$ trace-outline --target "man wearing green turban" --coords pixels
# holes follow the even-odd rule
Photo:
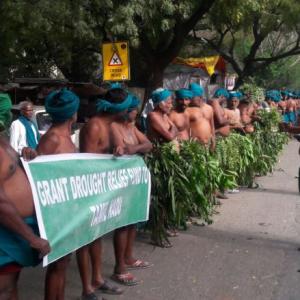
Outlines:
[[[238,108],[240,103],[241,93],[237,91],[232,91],[228,94],[230,94],[229,98],[227,102],[227,109],[225,109],[226,114],[228,119],[229,119],[231,129],[235,129],[241,131],[243,134],[243,126],[241,122],[241,114],[239,108]]]
[[[195,83],[190,83],[190,89],[193,94],[191,101],[190,107],[186,109],[186,114],[188,115],[190,124],[191,137],[194,138],[203,144],[209,146],[213,150],[215,147],[215,139],[214,118],[213,111],[212,107],[205,102],[203,97],[204,93],[203,88],[199,84]]]
[[[228,100],[230,96],[228,91],[224,88],[219,88],[215,91],[213,99],[214,98],[219,98],[223,97],[226,98],[222,100]]]
[[[52,91],[45,99],[45,107],[52,119],[52,124],[48,131],[42,137],[37,148],[38,155],[46,155],[70,153],[76,153],[76,148],[71,139],[72,131],[71,133],[72,125],[77,121],[77,113],[80,101],[78,96],[74,93],[64,88],[64,89]],[[45,299],[62,299],[64,296],[66,277],[66,272],[71,255],[67,255],[52,263],[47,267],[47,271],[45,285]]]
[[[178,130],[178,136],[177,136],[179,140],[189,140],[190,138],[190,132],[189,119],[186,113],[185,112],[186,109],[189,105],[191,101],[192,96],[193,96],[192,92],[186,89],[180,89],[175,92],[176,97],[175,102],[175,108],[171,111],[170,116],[170,120],[174,123]]]
[[[111,138],[111,126],[112,122],[122,119],[127,120],[128,118],[127,114],[132,102],[133,95],[129,94],[119,86],[113,85],[107,92],[103,98],[98,100],[96,104],[96,113],[83,127],[80,132],[80,152],[86,153],[107,154],[112,154],[113,150],[113,146]],[[102,246],[101,237],[92,243],[78,250],[77,251],[77,260],[82,282],[82,299],[97,299],[96,291],[100,291],[104,293],[115,294],[122,294],[123,290],[115,286],[111,285],[108,281],[103,278],[102,271]],[[123,280],[125,281],[134,283],[136,281],[135,277],[131,275]],[[118,247],[116,247],[114,251],[118,251]]]
[[[178,135],[178,130],[174,123],[170,120],[169,115],[173,106],[172,103],[173,99],[172,98],[172,93],[168,90],[160,88],[152,92],[152,99],[155,107],[153,111],[149,113],[147,121],[148,121],[148,135],[151,141],[170,142],[176,139]]]
[[[227,137],[230,133],[230,130],[229,121],[227,118],[225,110],[223,106],[225,105],[228,98],[229,98],[229,94],[227,90],[223,88],[220,88],[215,91],[214,96],[213,98],[208,101],[208,103],[213,109],[215,130],[216,134],[221,134],[219,135]]]
[[[111,132],[113,151],[116,156],[128,155],[143,154],[150,152],[152,149],[152,144],[144,134],[137,129],[135,123],[138,111],[139,101],[136,96],[132,95],[132,101],[127,114],[127,118],[120,117],[111,124]],[[114,274],[112,278],[116,281],[122,284],[127,283],[128,285],[132,285],[138,281],[127,271],[134,269],[143,269],[147,268],[151,265],[143,260],[134,258],[133,249],[136,233],[136,225],[134,224],[117,229],[114,238],[115,248],[115,257],[116,261]],[[134,201],[138,199],[131,199]]]

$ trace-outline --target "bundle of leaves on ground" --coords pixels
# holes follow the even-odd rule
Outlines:
[[[236,180],[239,185],[242,186],[252,187],[256,176],[261,176],[273,171],[273,168],[278,161],[278,157],[284,146],[288,141],[288,135],[279,131],[280,116],[276,110],[272,110],[269,112],[263,110],[258,112],[258,116],[260,121],[255,123],[255,132],[246,136],[243,136],[239,134],[233,133],[228,137],[224,138],[219,138],[217,142],[216,155],[223,170],[228,170],[237,174]]]
[[[146,162],[150,170],[152,177],[152,184],[150,218],[147,227],[151,230],[153,243],[163,246],[168,244],[167,231],[169,229],[186,228],[189,217],[194,216],[201,219],[207,223],[211,223],[211,217],[213,213],[214,201],[214,195],[217,190],[235,187],[235,175],[230,171],[223,171],[217,159],[211,155],[205,147],[194,141],[187,141],[180,144],[180,151],[177,150],[172,143],[168,144],[156,145],[154,151],[145,158]]]
[[[218,138],[217,142],[216,151],[215,155],[220,163],[222,170],[236,174],[236,178],[235,179],[238,185],[242,186],[251,184],[253,179],[253,173],[252,166],[255,160],[255,155],[252,140],[246,136],[241,135],[236,133],[232,133],[229,137],[223,138]]]
[[[260,121],[255,123],[256,131],[251,135],[251,139],[253,144],[255,160],[253,165],[253,169],[254,175],[261,176],[273,171],[273,169],[278,160],[279,155],[283,149],[285,144],[287,144],[289,139],[288,134],[279,132],[279,125],[281,121],[281,117],[275,108],[269,112],[264,110],[259,111],[258,114]]]

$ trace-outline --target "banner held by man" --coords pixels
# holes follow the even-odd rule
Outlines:
[[[30,162],[23,161],[33,192],[36,212],[41,236],[49,241],[52,251],[44,260],[43,265],[45,266],[58,259],[93,241],[99,237],[120,227],[148,220],[151,184],[150,174],[142,158],[138,156],[117,158],[111,155],[80,154],[72,155],[65,154],[61,155],[41,156]]]

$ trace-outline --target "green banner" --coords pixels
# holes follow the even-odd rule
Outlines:
[[[150,174],[142,158],[138,156],[126,156],[118,158],[110,155],[82,154],[68,154],[41,156],[29,162],[23,162],[33,193],[35,208],[41,237],[49,241],[51,248],[49,255],[45,257],[43,262],[44,266],[89,243],[109,232],[120,227],[148,220],[151,184]]]

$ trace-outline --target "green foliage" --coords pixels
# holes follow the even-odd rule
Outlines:
[[[300,54],[300,48],[298,43],[300,18],[299,19],[300,2],[295,0],[249,0],[245,1],[231,0],[222,0],[215,3],[208,16],[208,18],[203,20],[199,28],[210,30],[209,34],[204,34],[205,38],[201,40],[202,44],[206,44],[206,49],[216,51],[226,59],[230,64],[239,77],[237,84],[238,86],[249,78],[258,76],[262,79],[261,74],[268,70],[269,74],[266,77],[272,80],[282,81],[280,76],[275,75],[279,73],[279,68],[275,69],[271,67],[276,61],[284,62],[284,59]],[[266,85],[260,81],[257,83]]]
[[[198,7],[200,1],[193,0],[191,1],[186,0],[182,1],[164,0],[155,0],[147,1],[147,5],[145,7],[145,1],[141,0],[134,0],[123,2],[115,1],[115,8],[118,13],[112,14],[110,21],[110,31],[113,35],[120,36],[126,36],[136,48],[139,46],[146,35],[150,42],[149,46],[154,49],[166,39],[164,44],[168,44],[168,42],[172,37],[172,32],[177,22],[182,22],[189,18]]]
[[[57,0],[42,0],[34,1],[17,0],[13,1],[3,0],[0,4],[0,33],[1,45],[0,54],[1,80],[10,80],[18,76],[45,76],[56,75],[58,68],[58,73],[73,81],[101,80],[101,45],[103,41],[130,40],[132,78],[141,85],[155,86],[161,85],[163,72],[167,66],[178,54],[184,43],[184,39],[203,15],[208,11],[215,0],[208,1],[190,0],[177,1],[169,0],[152,0],[146,2],[142,0],[123,1],[111,0],[85,0],[81,1]]]
[[[186,228],[186,223],[189,216],[196,216],[202,218],[205,222],[210,223],[213,211],[214,193],[218,190],[223,190],[227,188],[231,188],[235,186],[235,174],[229,171],[225,172],[221,170],[218,160],[210,154],[206,148],[194,141],[181,143],[179,154],[174,147],[173,143],[169,144],[156,145],[155,150],[146,157],[146,162],[152,175],[152,185],[151,202],[150,219],[148,226],[152,232],[152,240],[161,245],[167,241],[166,228]]]
[[[257,114],[259,121],[258,120],[255,124],[256,129],[257,127],[257,130],[267,132],[277,132],[278,130],[278,125],[281,121],[281,116],[277,110],[276,108],[272,108],[271,111],[261,110],[258,111]]]
[[[258,85],[266,87],[268,89],[278,89],[278,87],[284,87],[294,89],[298,89],[300,85],[300,70],[299,66],[300,56],[290,57],[273,63],[266,68],[262,70],[257,72],[253,78]]]
[[[238,184],[243,186],[251,184],[253,179],[253,174],[251,171],[251,167],[253,164],[256,157],[255,157],[253,145],[251,139],[246,136],[243,136],[239,134],[233,133],[229,137],[225,138],[219,138],[217,142],[216,155],[218,159],[223,170],[234,172],[237,174],[236,179]]]
[[[248,80],[247,82],[242,85],[239,89],[241,91],[253,102],[260,103],[265,100],[265,90],[254,83],[253,80]]]

